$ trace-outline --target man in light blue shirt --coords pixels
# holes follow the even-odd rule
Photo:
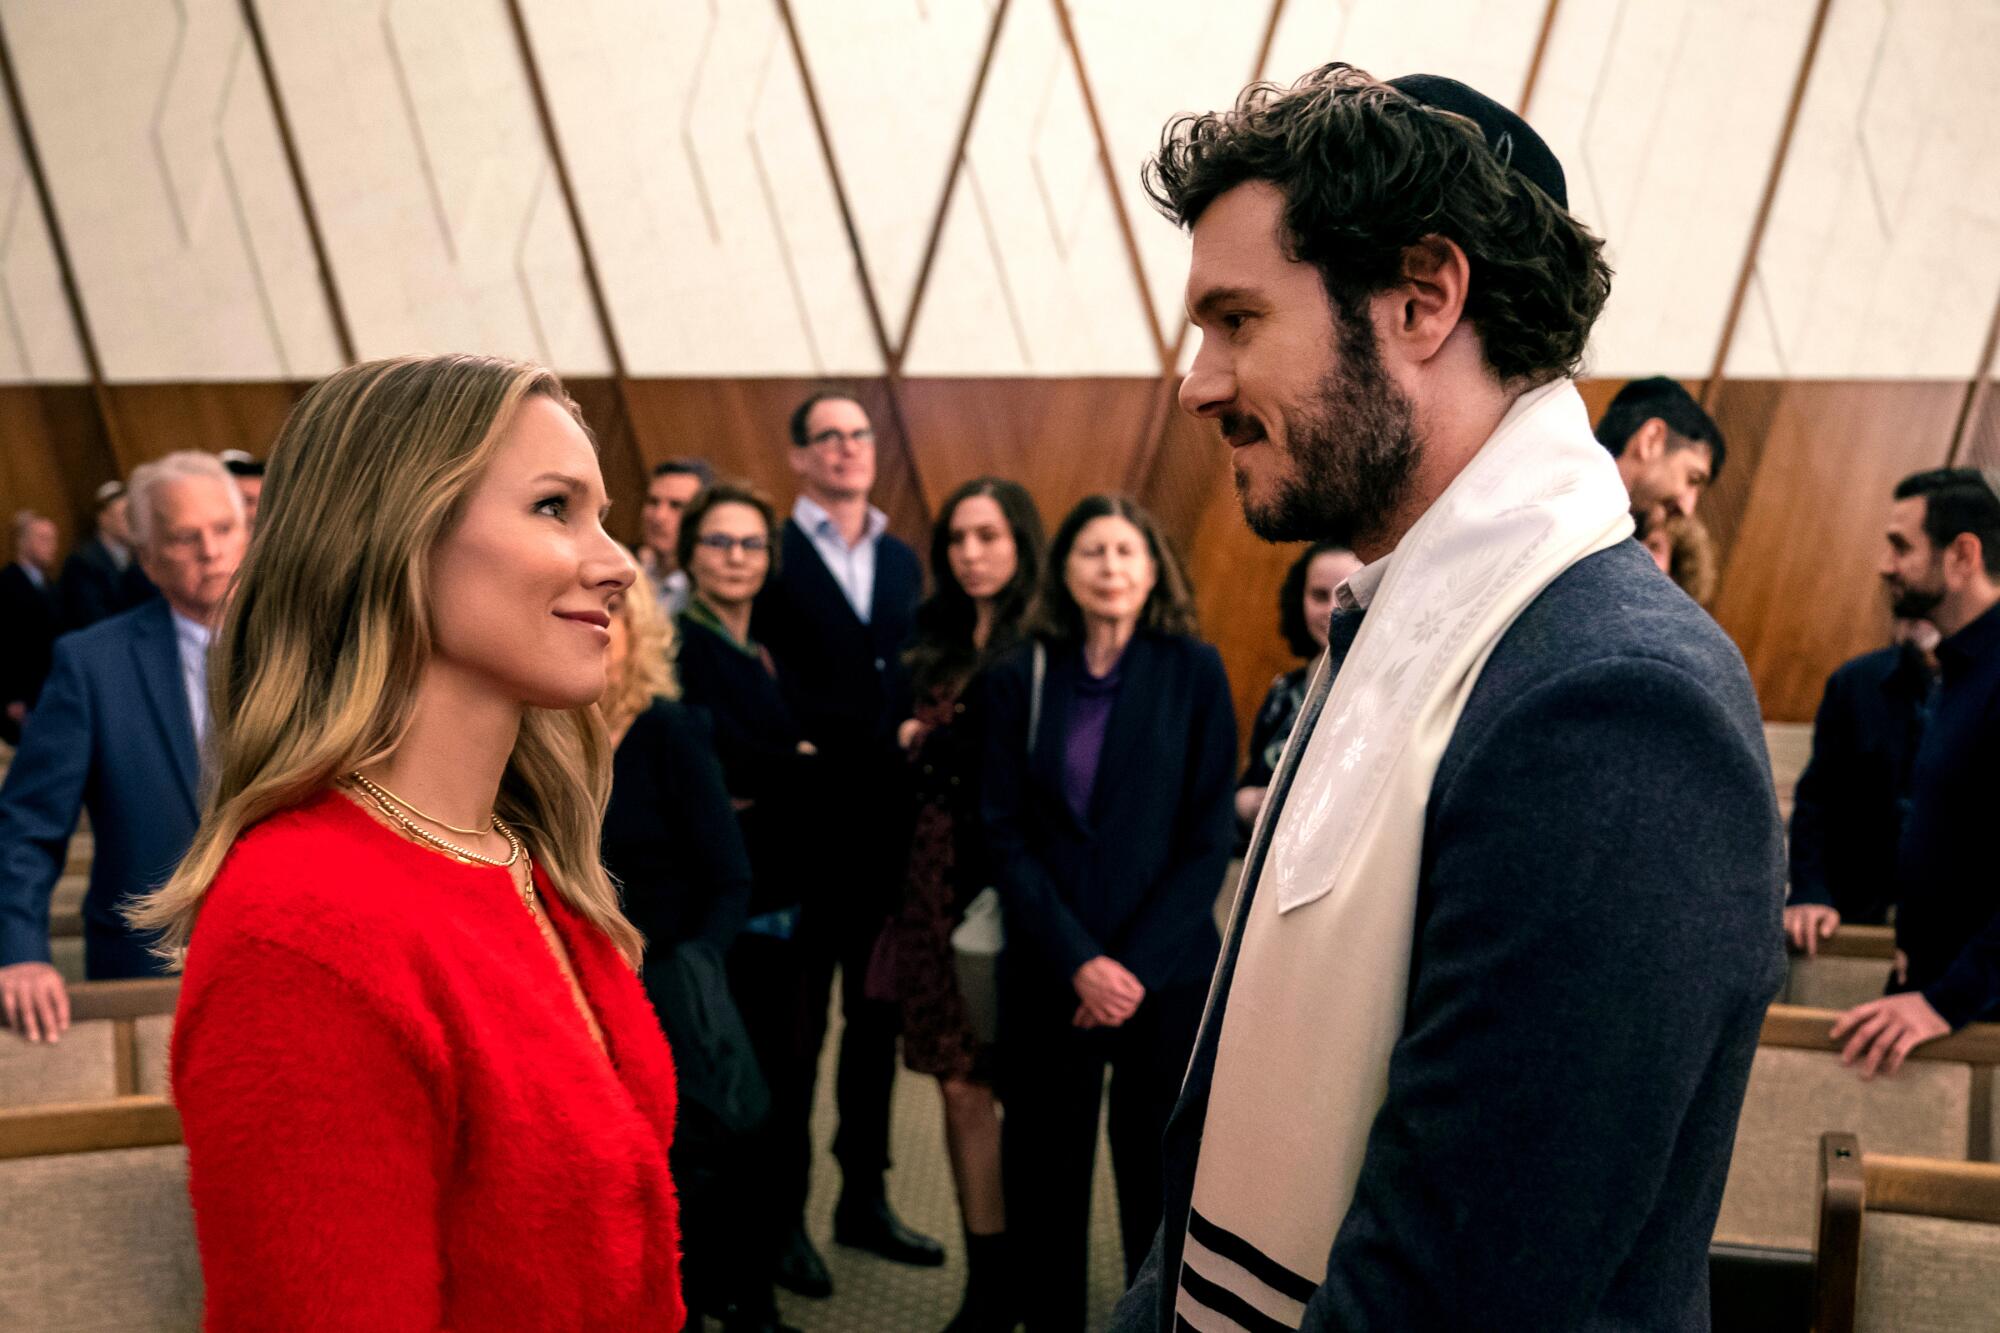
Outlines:
[[[835,971],[840,972],[843,1022],[837,1086],[839,1125],[832,1149],[842,1168],[842,1194],[835,1213],[834,1240],[900,1262],[935,1267],[945,1258],[937,1242],[904,1226],[888,1205],[884,1189],[900,1013],[896,1005],[868,996],[864,984],[874,943],[900,891],[909,852],[910,812],[906,767],[893,736],[909,705],[902,662],[923,585],[921,566],[911,548],[887,532],[888,519],[868,498],[876,476],[876,435],[866,408],[850,394],[829,390],[809,396],[792,414],[789,459],[801,492],[780,536],[780,557],[756,604],[753,635],[770,650],[791,713],[819,755],[820,786],[798,838],[815,849],[815,871],[790,949],[802,993],[795,1013],[825,1016]],[[825,1027],[817,1021],[772,1078],[782,1168],[772,1186],[772,1214],[801,1218],[809,1176],[811,1091]],[[827,1296],[831,1280],[800,1225],[795,1225],[779,1260],[778,1281],[800,1295]]]

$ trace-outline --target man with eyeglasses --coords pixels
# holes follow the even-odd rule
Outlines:
[[[790,416],[791,463],[800,495],[781,533],[779,567],[758,599],[752,633],[771,652],[793,714],[820,755],[824,785],[812,828],[798,832],[823,850],[815,881],[805,885],[798,937],[810,958],[805,1011],[822,1022],[835,967],[840,971],[843,1021],[837,1088],[839,1127],[832,1147],[844,1173],[833,1238],[895,1261],[933,1267],[944,1262],[940,1244],[905,1227],[886,1203],[890,1102],[896,1070],[897,1006],[866,995],[868,959],[893,904],[908,852],[909,800],[894,731],[906,691],[901,660],[922,591],[921,567],[913,550],[886,532],[887,516],[868,501],[876,476],[875,435],[866,409],[849,393],[824,389],[807,397]],[[800,1178],[794,1196],[773,1203],[801,1216],[778,1269],[780,1283],[803,1296],[830,1295],[831,1281],[802,1227],[807,1181]],[[815,1055],[824,1038],[823,1028],[808,1042]]]

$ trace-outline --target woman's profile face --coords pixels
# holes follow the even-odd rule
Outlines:
[[[1304,591],[1304,620],[1309,634],[1316,645],[1324,651],[1328,643],[1330,620],[1335,607],[1335,595],[1338,585],[1362,566],[1362,561],[1349,551],[1325,551],[1314,557],[1307,569]]]
[[[552,399],[536,394],[519,406],[492,460],[468,493],[460,520],[435,551],[430,589],[435,645],[433,666],[525,706],[565,710],[595,702],[605,690],[613,599],[634,583],[637,571],[628,554],[602,527],[607,501],[595,451],[578,423]]]
[[[729,502],[714,504],[702,517],[689,568],[690,582],[705,599],[719,606],[739,606],[751,602],[762,588],[770,570],[770,535],[763,514],[751,505]]]
[[[992,599],[1005,589],[1018,571],[1018,551],[1011,527],[998,501],[987,495],[972,495],[959,502],[949,520],[947,552],[951,573],[966,594],[976,600]]]
[[[1104,515],[1088,521],[1079,532],[1065,562],[1065,584],[1086,617],[1119,622],[1136,622],[1157,582],[1157,569],[1144,534],[1131,521],[1116,515]]]

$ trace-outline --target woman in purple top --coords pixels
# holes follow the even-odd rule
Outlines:
[[[1122,497],[1091,496],[1070,512],[1053,541],[1028,643],[995,662],[978,682],[985,728],[981,812],[989,864],[1004,902],[1007,940],[1001,968],[1000,1090],[1006,1107],[1002,1156],[1009,1232],[1014,1239],[1030,1330],[1083,1328],[1090,1190],[1105,1069],[1112,1068],[1109,1128],[1128,1278],[1144,1256],[1160,1217],[1160,1138],[1191,1048],[1219,941],[1213,913],[1230,857],[1236,730],[1230,689],[1217,651],[1196,639],[1193,602],[1181,564],[1149,515]]]

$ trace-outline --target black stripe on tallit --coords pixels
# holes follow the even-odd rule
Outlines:
[[[1192,1299],[1252,1333],[1297,1333],[1297,1326],[1272,1317],[1232,1290],[1203,1276],[1184,1260],[1181,1275],[1181,1291]]]
[[[1250,1242],[1205,1218],[1197,1211],[1190,1209],[1188,1227],[1189,1235],[1207,1249],[1239,1266],[1277,1292],[1302,1304],[1309,1302],[1317,1290],[1317,1283],[1291,1270],[1265,1254]]]

